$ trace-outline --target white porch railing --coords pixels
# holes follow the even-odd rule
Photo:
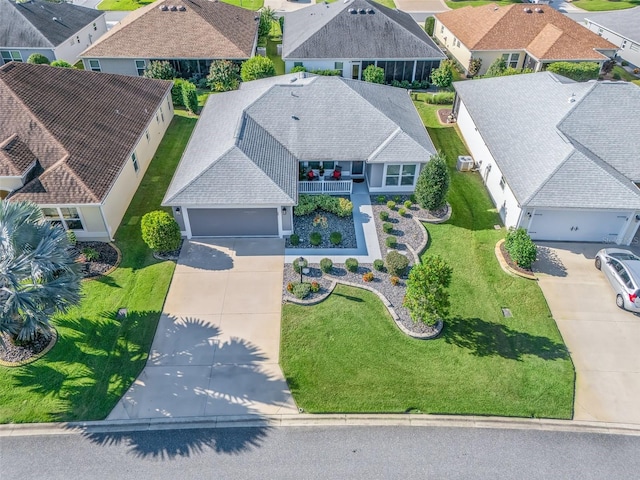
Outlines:
[[[351,194],[352,192],[353,181],[351,179],[347,180],[328,180],[320,179],[316,181],[299,181],[299,193],[304,194]]]

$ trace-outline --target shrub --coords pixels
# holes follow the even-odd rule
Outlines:
[[[300,274],[301,269],[307,268],[308,264],[308,262],[305,258],[301,263],[299,259],[300,258],[297,258],[293,260],[292,265],[294,272]]]
[[[640,74],[640,68],[634,68],[633,71],[633,73],[637,75],[638,74]]]
[[[398,284],[400,280],[398,276],[391,276],[390,279],[390,283],[394,286],[398,285]]]
[[[490,65],[484,77],[491,77],[502,76],[507,67],[505,60],[501,57],[499,57]]]
[[[417,202],[417,198],[415,194],[411,193],[413,194],[410,194],[409,199],[412,203],[413,204],[415,204]]]
[[[241,69],[241,79],[246,82],[269,77],[276,75],[275,66],[270,58],[259,56],[255,56],[243,62]]]
[[[315,70],[311,70],[310,74],[311,73],[316,75],[325,76],[339,76],[343,75],[341,70],[331,69],[317,69]]]
[[[420,172],[415,191],[416,198],[421,207],[430,210],[436,210],[441,207],[446,203],[446,197],[449,187],[450,181],[450,177],[444,154],[440,152],[432,156],[429,162]]]
[[[375,65],[368,65],[362,72],[362,79],[367,82],[380,84],[384,84],[385,74],[384,69],[380,67],[376,67]]]
[[[397,244],[397,240],[396,237],[391,235],[386,238],[385,241],[386,246],[390,248],[395,248]]]
[[[376,259],[375,261],[374,259],[373,265],[374,269],[378,271],[383,271],[384,269],[384,261],[381,259]]]
[[[431,76],[431,83],[440,88],[447,88],[451,86],[453,81],[453,74],[452,67],[449,62],[443,61],[440,66],[436,69],[432,71]]]
[[[420,321],[432,325],[447,315],[450,304],[449,299],[449,294],[446,290],[450,283],[452,274],[452,269],[442,258],[436,255],[429,255],[423,259],[423,262],[414,266],[409,274],[406,293],[403,304],[409,311],[414,322]]]
[[[71,247],[75,247],[77,243],[77,237],[74,231],[70,230],[67,230],[66,233],[67,239]]]
[[[624,67],[629,65],[630,64],[626,61],[624,59],[621,63],[622,66]]]
[[[311,292],[316,293],[320,290],[320,286],[318,282],[316,281],[312,281],[310,284],[310,288]]]
[[[331,272],[333,267],[333,263],[331,259],[327,258],[323,258],[320,262],[320,267],[322,272],[325,273],[329,273]]]
[[[383,229],[384,233],[389,233],[393,230],[393,226],[391,223],[387,222],[386,222],[384,223],[383,224]]]
[[[240,69],[237,64],[228,60],[216,60],[211,63],[209,74],[206,78],[207,83],[213,92],[224,92],[238,89],[240,82]]]
[[[413,203],[411,200],[408,200],[403,203],[405,209],[410,209],[412,207]]]
[[[74,68],[72,64],[63,60],[54,60],[50,65],[54,67],[63,68]]]
[[[379,216],[382,221],[384,221],[388,220],[389,216],[389,212],[385,211],[380,211]]]
[[[453,103],[454,98],[456,93],[452,92],[439,92],[431,95],[427,95],[425,99],[426,103],[430,104],[439,105],[444,105]]]
[[[311,286],[310,284],[305,282],[306,283],[298,283],[294,284],[293,289],[293,294],[296,298],[301,299],[302,299],[306,298],[309,294],[311,290]]]
[[[169,252],[177,250],[179,248],[181,240],[180,228],[175,220],[168,212],[157,210],[145,214],[141,220],[141,228],[142,238],[149,248],[157,252]]]
[[[407,211],[405,208],[400,208],[398,211],[399,215],[403,216],[404,217],[406,215]]]
[[[298,216],[307,215],[318,209],[334,214],[340,217],[347,217],[351,215],[353,210],[353,203],[348,199],[341,197],[335,197],[324,194],[322,195],[299,195],[298,204],[294,209],[294,215]]]
[[[620,74],[618,72],[614,72],[616,73],[613,73],[612,78],[615,80],[620,80],[621,78]]]
[[[290,73],[304,72],[308,72],[307,71],[306,67],[302,66],[294,66],[290,71]],[[283,18],[285,17],[280,17]]]
[[[359,264],[356,258],[347,258],[345,262],[345,266],[347,270],[354,273],[357,272]]]
[[[291,282],[289,282],[286,287],[287,291],[291,293],[293,290],[294,284]]]
[[[615,61],[613,59],[609,59],[602,64],[601,71],[603,74],[607,74],[611,72],[613,69],[615,65]]]
[[[378,195],[377,198],[377,202],[381,204],[385,203],[386,199],[386,196],[384,195]]]
[[[342,234],[339,232],[332,232],[330,235],[330,242],[334,245],[339,245],[342,241]]]
[[[318,232],[312,232],[309,237],[309,240],[312,246],[318,246],[321,244],[322,240],[322,235]]]
[[[100,258],[99,252],[92,248],[87,247],[82,250],[83,257],[84,256],[86,261],[90,262],[95,261],[96,261]]]
[[[153,61],[148,64],[143,74],[144,78],[149,78],[167,80],[171,80],[176,76],[176,72],[168,61]]]
[[[260,12],[258,32],[258,38],[266,38],[269,34],[272,28],[272,24],[276,19],[275,11],[270,7],[264,7]]]
[[[366,272],[363,276],[362,278],[364,282],[370,282],[374,279],[374,275],[373,272]]]
[[[505,248],[514,262],[519,266],[526,269],[530,268],[532,264],[536,260],[537,252],[537,247],[524,228],[519,228],[515,230],[512,229],[507,233],[505,241]]]
[[[426,32],[429,36],[433,36],[435,22],[435,18],[432,16],[430,16],[426,18],[425,23],[425,27],[424,27]]]
[[[397,195],[396,195],[393,197],[393,201],[397,203],[397,204],[401,202],[401,196]]]
[[[394,210],[396,206],[396,202],[395,202],[391,200],[387,202],[387,208],[391,209],[389,210]]]
[[[183,102],[185,107],[193,114],[197,114],[199,108],[198,101],[197,93],[195,85],[190,82],[186,81],[182,83]]]
[[[471,58],[469,62],[469,65],[467,70],[469,75],[467,76],[472,77],[476,76],[479,72],[481,68],[482,64],[482,59],[480,58]]]
[[[172,100],[174,107],[181,107],[185,106],[184,104],[183,85],[186,80],[177,77],[174,81],[171,92]]]
[[[39,53],[33,53],[28,57],[27,62],[27,63],[32,64],[44,64],[49,65],[50,61],[46,56]]]
[[[547,66],[547,71],[561,75],[576,81],[586,81],[597,78],[600,72],[600,65],[594,62],[582,62],[578,63],[566,62],[555,62]]]
[[[405,274],[409,264],[407,257],[394,250],[386,254],[385,261],[385,265],[388,273],[392,276],[402,276]]]

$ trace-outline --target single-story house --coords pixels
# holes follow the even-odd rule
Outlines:
[[[640,67],[640,6],[631,9],[597,13],[593,13],[589,12],[585,22],[588,29],[605,39],[619,47],[618,56],[636,67]]]
[[[527,68],[536,72],[546,69],[546,65],[559,61],[570,62],[594,62],[601,65],[616,54],[617,46],[590,31],[583,26],[549,6],[515,4],[499,7],[495,3],[477,7],[470,6],[436,14],[434,28],[434,38],[445,47],[468,74],[471,59],[480,59],[482,63],[478,74],[483,75],[494,61],[502,57],[508,66],[518,69]]]
[[[173,116],[171,96],[172,82],[13,62],[0,67],[0,192],[0,199],[33,202],[39,205],[49,221],[59,223],[67,230],[73,230],[79,240],[111,241]]]
[[[525,228],[534,240],[596,242],[608,242],[626,245],[631,242],[640,224],[640,135],[640,87],[628,82],[576,82],[548,72],[535,73],[454,83],[456,94],[454,110],[460,130],[489,192],[506,226]]]
[[[360,80],[364,69],[371,64],[385,69],[385,82],[400,81],[429,80],[431,71],[439,66],[446,57],[434,42],[409,14],[396,9],[390,9],[372,0],[345,0],[332,3],[323,2],[286,14],[283,36],[282,57],[285,62],[285,71],[289,73],[294,66],[303,66],[308,70],[340,70],[343,77]]]
[[[256,50],[259,19],[258,13],[217,0],[158,0],[129,14],[97,42],[81,54],[85,70],[136,76],[142,75],[148,64],[153,61],[169,61],[179,75],[185,78],[206,76],[213,60],[223,59],[240,62],[253,56]]]
[[[298,204],[298,194],[351,194],[353,181],[366,182],[370,192],[413,192],[421,167],[428,162],[435,149],[406,90],[398,88],[337,77],[312,76],[298,73],[243,83],[238,91],[222,93],[209,97],[163,201],[163,206],[171,206],[184,236],[285,236],[293,233],[292,207]]]
[[[0,0],[0,65],[13,61],[25,63],[30,55],[36,53],[42,54],[51,61],[63,60],[73,64],[77,62],[80,53],[106,33],[107,29],[104,12],[67,3],[55,3],[43,0],[29,0],[19,2],[15,0]]]

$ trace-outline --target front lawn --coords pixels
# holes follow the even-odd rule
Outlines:
[[[298,405],[310,412],[396,412],[417,411],[432,413],[475,414],[532,417],[572,418],[574,370],[561,337],[540,290],[535,282],[509,276],[501,270],[494,256],[494,244],[505,235],[492,227],[500,221],[478,174],[455,172],[455,157],[467,152],[455,129],[439,125],[434,112],[443,107],[417,102],[418,109],[437,148],[443,150],[449,158],[453,184],[448,198],[454,213],[449,223],[428,226],[431,239],[426,253],[439,253],[454,267],[454,275],[450,290],[452,307],[441,338],[429,341],[413,340],[401,333],[393,323],[382,304],[372,293],[341,286],[325,301],[313,307],[285,305],[283,309],[281,364]],[[513,318],[502,318],[501,307],[511,308]]]
[[[0,367],[0,423],[43,422],[103,419],[108,414],[144,366],[175,265],[172,261],[157,262],[140,237],[140,218],[144,213],[158,208],[197,119],[177,110],[175,116],[116,234],[116,243],[124,255],[120,267],[108,276],[83,283],[84,298],[80,307],[53,321],[59,335],[58,343],[47,355],[32,364],[17,368]],[[119,308],[128,308],[127,318],[119,319],[116,314]]]
[[[636,6],[640,6],[640,0],[575,0],[572,5],[588,11],[601,11],[618,10],[632,8]]]

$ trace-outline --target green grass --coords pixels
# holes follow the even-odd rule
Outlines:
[[[455,0],[445,0],[446,5],[450,8],[455,9],[462,8],[468,6],[472,6],[476,7],[494,3],[501,7],[503,6],[507,6],[514,3],[522,3],[521,0],[462,0],[459,1]]]
[[[144,213],[159,208],[162,198],[196,121],[196,117],[190,117],[178,110],[116,234],[116,242],[123,254],[122,264],[111,275],[83,283],[84,298],[80,307],[53,321],[59,335],[58,343],[47,355],[32,364],[16,368],[0,367],[0,423],[42,422],[102,419],[107,415],[144,366],[174,268],[174,262],[157,262],[140,237],[140,218]],[[116,311],[125,306],[130,314],[124,319],[116,319]]]
[[[429,341],[413,340],[401,333],[393,323],[381,302],[372,293],[349,287],[340,287],[324,302],[312,307],[285,305],[283,309],[281,364],[298,405],[310,412],[396,412],[417,411],[433,413],[474,414],[530,417],[571,418],[574,388],[574,370],[560,335],[539,288],[535,282],[509,276],[501,270],[493,253],[494,245],[505,233],[492,229],[500,220],[478,175],[474,173],[457,173],[454,167],[455,157],[467,152],[455,129],[439,125],[434,112],[441,107],[417,102],[419,111],[437,148],[443,150],[451,161],[452,185],[449,200],[453,208],[453,217],[446,224],[429,226],[430,242],[426,253],[441,254],[455,268],[450,290],[452,307],[441,338]],[[510,307],[514,317],[507,319],[502,317],[500,307]]]
[[[616,64],[613,68],[611,73],[612,75],[616,73],[620,76],[621,79],[629,82],[631,81],[635,81],[640,80],[640,78],[632,73],[631,73],[626,70],[621,66],[617,65]]]
[[[597,11],[618,10],[632,8],[640,5],[640,0],[576,0],[571,4],[575,6],[588,11]]]
[[[129,11],[138,9],[153,2],[155,0],[102,0],[101,4],[98,4],[97,9],[102,10]],[[264,3],[264,0],[221,0],[227,3],[245,8],[251,10],[257,10],[263,7]]]

